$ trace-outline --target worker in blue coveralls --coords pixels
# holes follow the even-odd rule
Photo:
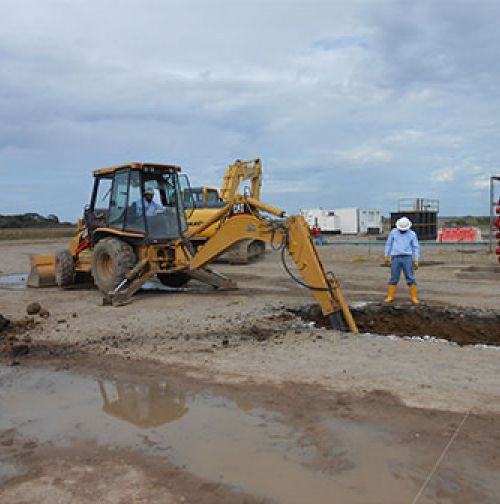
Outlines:
[[[420,247],[416,233],[411,229],[412,223],[408,218],[402,217],[396,221],[396,227],[392,229],[388,237],[385,248],[385,262],[391,265],[391,277],[389,281],[389,291],[387,296],[385,302],[389,303],[394,301],[397,285],[403,270],[410,293],[410,297],[413,304],[419,304],[414,270],[418,270],[420,257]]]

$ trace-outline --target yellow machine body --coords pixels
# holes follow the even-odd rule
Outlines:
[[[237,160],[227,168],[219,191],[214,188],[204,186],[198,190],[194,208],[186,211],[189,229],[191,231],[207,222],[217,213],[221,204],[230,202],[238,193],[241,183],[246,181],[250,181],[250,191],[246,196],[255,200],[260,200],[262,181],[262,165],[260,159],[252,160]],[[228,251],[229,262],[235,264],[245,264],[253,260],[263,257],[265,250],[265,243],[260,240],[246,240],[238,243]],[[220,222],[205,228],[192,238],[198,243],[202,243],[213,236],[218,230]],[[235,209],[241,213],[243,209]],[[219,205],[212,205],[216,201]]]
[[[211,219],[212,216],[216,213],[217,209],[209,208],[196,208],[192,210],[186,210],[186,214],[188,221],[189,230],[192,231]],[[195,237],[201,241],[205,241],[210,238],[216,233],[220,223],[215,223],[208,227],[198,234]]]
[[[321,307],[323,314],[329,317],[334,327],[357,332],[357,328],[334,274],[325,271],[309,232],[309,227],[302,216],[284,217],[284,211],[253,198],[236,194],[227,204],[217,210],[202,224],[186,231],[176,239],[167,239],[158,244],[144,233],[134,233],[109,227],[96,227],[89,230],[84,221],[79,221],[77,235],[72,239],[67,250],[62,251],[62,256],[36,256],[32,258],[32,271],[28,285],[41,287],[54,284],[59,274],[59,281],[62,273],[66,285],[80,275],[91,273],[97,286],[112,304],[122,304],[129,301],[132,295],[139,290],[144,283],[155,275],[162,281],[171,279],[186,282],[193,278],[218,288],[236,288],[236,284],[228,278],[211,270],[209,264],[236,245],[247,240],[271,243],[275,249],[281,250],[284,267],[293,279],[303,286],[308,288]],[[192,246],[191,240],[215,225],[217,231],[196,250]],[[108,270],[114,283],[108,288],[102,288],[105,283],[97,281],[101,273],[93,268]],[[302,278],[297,279],[285,264],[285,251],[292,258]],[[122,263],[128,250],[135,260],[122,274],[117,264]],[[107,256],[102,253],[111,243],[117,252],[117,257],[111,251]],[[234,213],[234,208],[245,208],[245,213]],[[117,270],[121,277],[115,279]],[[98,262],[103,257],[104,263]]]

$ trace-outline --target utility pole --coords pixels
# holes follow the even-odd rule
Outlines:
[[[496,211],[497,207],[500,207],[500,190],[497,198],[495,195],[495,183],[497,183],[500,188],[500,176],[491,176],[490,181],[490,218],[489,241],[489,252],[493,254],[493,245],[496,239],[496,234],[498,230],[495,225],[496,216]]]

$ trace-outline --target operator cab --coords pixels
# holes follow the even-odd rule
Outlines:
[[[226,202],[222,201],[219,194],[218,190],[214,188],[206,187],[194,187],[190,189],[190,198],[186,198],[185,206],[192,209],[199,208],[221,208],[225,206]]]
[[[132,163],[99,170],[93,173],[95,180],[90,206],[86,214],[87,225],[94,243],[94,233],[106,230],[111,230],[146,243],[161,243],[180,238],[187,230],[187,226],[183,202],[181,196],[183,189],[182,185],[188,183],[187,178],[178,176],[180,168],[176,166],[145,163]]]

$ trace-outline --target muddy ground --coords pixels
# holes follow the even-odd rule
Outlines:
[[[182,464],[134,446],[96,445],[92,435],[78,440],[68,426],[71,443],[37,437],[37,431],[23,431],[23,422],[5,428],[0,441],[0,463],[25,471],[5,478],[0,490],[0,502],[44,502],[40,496],[48,495],[46,502],[92,502],[93,497],[80,490],[92,484],[100,489],[100,502],[246,502],[301,502],[292,481],[301,481],[312,502],[331,502],[331,491],[338,491],[339,502],[411,502],[455,429],[468,416],[447,457],[418,502],[495,502],[500,488],[493,474],[500,469],[497,457],[500,441],[497,426],[500,411],[499,314],[500,284],[493,257],[478,249],[424,247],[424,266],[416,273],[423,307],[411,308],[406,288],[400,286],[395,307],[382,307],[389,270],[381,266],[380,246],[324,246],[320,253],[327,267],[336,273],[365,333],[351,336],[320,328],[309,292],[295,285],[282,268],[277,254],[268,252],[263,262],[237,267],[221,263],[215,267],[239,282],[239,291],[216,292],[193,281],[187,289],[175,292],[148,291],[139,293],[131,304],[118,308],[103,306],[95,289],[45,290],[0,289],[0,313],[13,322],[0,336],[5,389],[15,392],[16,373],[42,368],[107,378],[132,374],[127,380],[147,382],[161,375],[172,385],[193,394],[209,394],[273,415],[278,414],[286,429],[275,436],[293,441],[292,446],[276,448],[278,452],[260,462],[276,478],[248,477],[255,469],[249,456],[228,463],[242,468],[244,475],[220,465],[228,477],[219,479],[207,469],[213,460],[200,467],[193,462]],[[1,274],[25,273],[31,252],[47,254],[63,246],[64,242],[49,241],[32,243],[0,242]],[[36,300],[50,313],[46,319],[36,315],[26,320],[26,306]],[[313,472],[305,476],[296,466],[279,467],[279,461],[290,457]],[[218,445],[218,460],[233,456]],[[384,435],[395,452],[384,453]],[[378,457],[389,462],[379,474]],[[43,392],[47,382],[40,378],[35,385]],[[356,443],[356,439],[369,448],[365,453]],[[7,414],[0,410],[0,429]],[[261,446],[274,446],[273,436]],[[33,421],[43,422],[34,410]],[[236,432],[234,440],[247,435]]]

